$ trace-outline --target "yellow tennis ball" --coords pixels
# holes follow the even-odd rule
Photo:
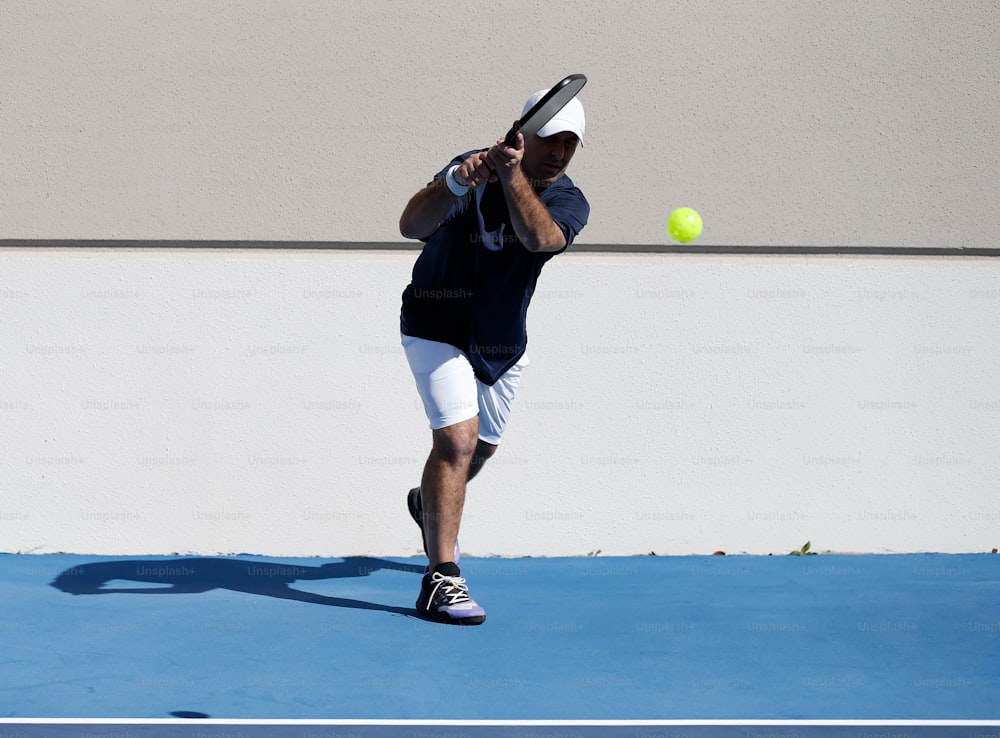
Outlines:
[[[688,243],[698,238],[702,231],[703,223],[700,214],[690,207],[680,207],[671,212],[667,221],[667,229],[673,239],[681,243]]]

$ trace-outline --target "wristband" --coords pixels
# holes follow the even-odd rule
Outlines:
[[[458,183],[454,176],[454,171],[460,167],[456,164],[449,169],[445,177],[447,186],[452,193],[457,196],[462,196],[466,194],[470,188],[466,185],[462,185]]]

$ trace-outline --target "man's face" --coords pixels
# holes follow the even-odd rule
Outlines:
[[[534,136],[527,140],[521,162],[521,167],[527,178],[538,188],[547,187],[564,174],[579,144],[579,138],[573,132],[562,132],[545,138]]]

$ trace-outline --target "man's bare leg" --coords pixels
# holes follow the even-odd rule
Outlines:
[[[467,481],[471,481],[479,472],[487,460],[493,456],[499,446],[491,444],[479,439],[470,465]]]
[[[424,518],[424,530],[430,569],[434,569],[437,565],[454,560],[454,548],[458,535],[464,503],[466,486],[478,444],[478,416],[432,432],[433,440],[432,449],[425,465],[421,481],[420,493]]]
[[[423,579],[416,607],[421,614],[439,622],[461,625],[478,625],[485,621],[485,611],[468,595],[468,589],[457,565],[457,538],[462,516],[467,482],[478,473],[484,463],[496,451],[496,446],[478,440],[478,417],[434,432],[432,449],[425,466],[420,489],[410,491],[420,495],[422,526],[429,563],[428,572]]]

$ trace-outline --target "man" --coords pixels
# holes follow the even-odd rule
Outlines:
[[[503,144],[457,156],[406,204],[400,220],[400,234],[426,242],[402,296],[401,329],[403,347],[432,429],[432,446],[419,486],[408,493],[408,509],[421,529],[429,562],[416,605],[422,617],[446,623],[472,626],[485,621],[485,611],[472,599],[459,568],[458,535],[467,485],[498,448],[526,360],[526,312],[541,269],[550,258],[566,249],[587,222],[590,204],[564,173],[584,137],[585,119],[582,105],[575,98],[527,142],[520,133],[511,147]],[[547,91],[542,89],[527,100],[522,115]]]

